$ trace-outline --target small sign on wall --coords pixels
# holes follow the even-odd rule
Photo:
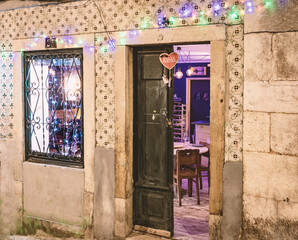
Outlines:
[[[52,36],[54,37],[49,37],[45,38],[45,48],[57,48],[57,44],[56,37]]]
[[[193,71],[192,76],[203,76],[207,75],[206,67],[202,66],[197,66],[199,67],[193,67]]]

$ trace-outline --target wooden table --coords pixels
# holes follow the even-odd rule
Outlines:
[[[202,145],[196,144],[192,144],[178,143],[174,143],[174,156],[176,156],[177,149],[178,150],[192,149],[196,149],[200,150],[200,155],[205,153],[209,151],[210,150],[206,147]]]

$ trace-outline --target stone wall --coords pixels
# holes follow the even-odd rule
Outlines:
[[[245,56],[244,65],[244,101],[243,162],[244,166],[243,171],[244,176],[243,183],[243,208],[244,220],[243,239],[298,239],[298,233],[298,64],[298,32],[298,24],[297,20],[298,10],[298,4],[294,1],[289,1],[289,5],[278,9],[272,14],[268,13],[257,16],[246,16],[245,20],[244,47]]]
[[[137,0],[121,1],[95,0],[75,3],[16,9],[12,11],[0,12],[0,65],[0,101],[1,105],[0,126],[0,143],[2,215],[7,216],[5,224],[11,224],[14,230],[21,215],[23,205],[22,198],[25,190],[21,171],[23,156],[19,154],[19,146],[15,146],[16,134],[19,126],[15,126],[15,115],[23,116],[13,111],[14,101],[13,88],[13,53],[12,39],[42,39],[43,35],[69,35],[94,34],[95,45],[96,103],[96,137],[95,184],[94,201],[92,195],[84,195],[84,211],[92,212],[94,202],[94,223],[97,236],[112,236],[114,210],[120,212],[131,206],[114,203],[114,195],[107,192],[107,184],[113,189],[114,168],[115,130],[115,80],[114,53],[109,40],[114,39],[124,45],[127,37],[135,44],[142,35],[136,37],[134,30],[147,30],[158,28],[156,21],[158,14],[169,14],[177,17],[174,27],[192,26],[210,24],[233,24],[226,29],[226,67],[229,84],[226,88],[227,104],[225,138],[225,169],[226,190],[233,186],[233,180],[242,181],[241,166],[243,159],[243,191],[244,239],[255,239],[278,238],[289,239],[295,237],[297,226],[297,162],[297,53],[297,1],[289,0],[285,7],[279,7],[273,11],[256,12],[245,17],[245,43],[243,56],[243,21],[241,16],[237,21],[228,15],[229,8],[237,1],[229,0],[229,7],[220,11],[218,15],[207,15],[214,1]],[[226,213],[231,221],[222,220],[221,213],[210,218],[210,230],[217,240],[221,234],[220,225],[222,221],[227,226],[235,220],[230,211]],[[204,12],[203,16],[196,18],[178,18],[182,6],[189,2],[197,4],[196,14]],[[237,183],[232,196],[226,192],[225,198],[228,202],[236,198],[238,207],[242,189]],[[243,57],[245,62],[244,101],[243,96]],[[107,215],[109,224],[103,225],[103,214]],[[229,238],[231,228],[223,234]],[[244,127],[242,135],[243,107],[244,109]],[[233,206],[226,203],[227,209],[233,210]],[[230,177],[233,171],[237,171],[236,176]],[[242,156],[242,139],[245,148]],[[0,4],[0,10],[6,9],[4,5]],[[107,171],[99,175],[103,167]],[[108,210],[101,203],[105,203],[109,206]],[[236,232],[241,231],[238,224]],[[32,50],[30,44],[26,50]],[[176,36],[166,36],[171,39]]]

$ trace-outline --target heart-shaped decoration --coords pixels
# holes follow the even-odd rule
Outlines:
[[[170,70],[171,69],[177,64],[179,57],[179,55],[177,53],[173,52],[169,54],[165,53],[162,53],[159,58],[161,63],[163,64],[163,66]]]

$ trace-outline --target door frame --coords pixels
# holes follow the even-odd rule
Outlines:
[[[223,211],[222,207],[223,191],[223,171],[225,140],[225,111],[227,107],[228,92],[226,89],[228,85],[226,77],[225,57],[226,49],[226,25],[221,25],[199,26],[194,26],[179,28],[155,29],[145,30],[139,31],[138,35],[134,39],[128,38],[126,45],[116,45],[115,56],[115,213],[114,232],[115,236],[125,237],[129,235],[133,227],[133,47],[141,45],[168,44],[190,44],[204,42],[210,42],[211,50],[211,63],[210,92],[211,98],[210,103],[211,107],[210,114],[210,157],[212,160],[210,166],[211,183],[209,201],[209,216],[214,215],[221,216]],[[210,222],[215,219],[210,218]],[[219,225],[220,221],[215,224]]]

